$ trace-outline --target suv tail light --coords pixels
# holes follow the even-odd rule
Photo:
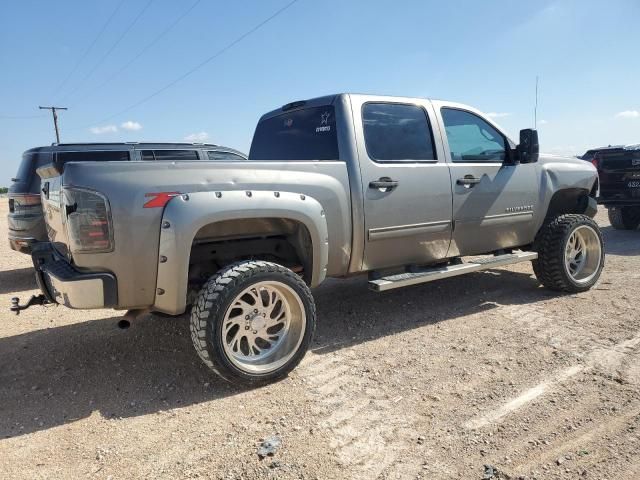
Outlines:
[[[64,202],[62,206],[62,215],[66,217],[67,232],[72,253],[89,252],[95,253],[112,251],[114,246],[110,208],[107,200],[101,193],[77,188],[64,188]]]
[[[32,194],[28,193],[22,194],[13,193],[8,195],[9,203],[9,209],[10,213],[29,213],[31,209],[41,206],[41,199],[39,194]]]

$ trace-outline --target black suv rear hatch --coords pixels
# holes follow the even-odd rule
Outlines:
[[[600,180],[600,199],[601,203],[617,204],[634,203],[640,203],[640,145],[636,145],[613,150],[600,152],[596,154],[593,161],[598,169]]]

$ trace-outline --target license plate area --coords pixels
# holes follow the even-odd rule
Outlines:
[[[630,180],[632,181],[628,181],[627,186],[628,188],[635,189],[640,188],[640,180]]]

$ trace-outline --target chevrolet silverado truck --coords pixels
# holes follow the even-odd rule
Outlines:
[[[598,198],[598,203],[604,205],[607,210],[609,219],[613,228],[621,230],[636,230],[640,225],[640,144],[620,146],[597,149],[588,151],[582,158],[588,157],[589,153],[594,151],[589,161],[598,169],[600,192]]]
[[[148,311],[180,316],[190,307],[190,327],[194,347],[205,364],[224,379],[252,386],[283,377],[299,363],[311,343],[317,319],[311,290],[327,278],[368,274],[370,287],[379,292],[529,260],[541,284],[556,291],[577,292],[588,290],[598,279],[604,264],[603,238],[593,218],[596,211],[597,173],[592,164],[576,159],[540,156],[536,130],[522,129],[518,146],[484,114],[463,104],[414,98],[343,94],[290,103],[261,117],[255,131],[248,161],[208,162],[71,162],[39,168],[43,186],[42,201],[50,241],[34,245],[32,256],[42,294],[28,303],[56,303],[79,309],[110,308],[128,310],[126,319]],[[16,312],[25,307],[16,298],[12,307]]]

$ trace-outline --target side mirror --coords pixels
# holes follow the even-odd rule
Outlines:
[[[539,147],[538,134],[537,130],[531,129],[524,129],[520,131],[520,142],[517,147],[517,151],[519,160],[521,164],[530,163],[534,163],[538,161],[539,157]]]

